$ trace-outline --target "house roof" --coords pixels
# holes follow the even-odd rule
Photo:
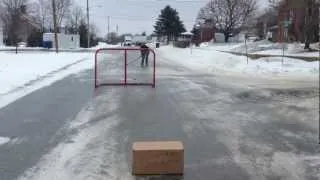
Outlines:
[[[185,33],[181,33],[181,35],[194,35],[190,32],[183,32]]]

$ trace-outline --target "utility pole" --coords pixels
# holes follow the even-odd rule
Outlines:
[[[119,28],[118,23],[116,26],[116,32],[118,36]]]
[[[87,0],[87,47],[90,48],[90,28],[89,13],[89,0]]]
[[[58,32],[57,23],[57,18],[56,9],[56,5],[55,0],[52,0],[53,15],[54,31],[54,35],[55,45],[56,53],[58,53],[58,43],[57,30]]]
[[[109,42],[110,30],[110,16],[108,16],[108,25],[107,30],[108,28],[107,37],[107,42]]]

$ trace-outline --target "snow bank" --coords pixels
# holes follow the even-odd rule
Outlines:
[[[95,49],[93,50],[104,48],[114,48],[122,46],[118,44],[117,45],[113,45],[102,42],[98,42],[98,45],[94,47],[90,48],[91,49]]]
[[[0,108],[1,108],[30,93],[45,86],[46,86],[71,74],[76,73],[82,70],[92,68],[93,66],[93,57],[92,53],[61,53],[57,54],[52,52],[34,53],[21,53],[17,54],[0,52],[0,82],[1,86],[0,91]]]
[[[273,55],[281,56],[283,53],[283,47],[284,49],[284,55],[289,56],[313,57],[319,57],[319,52],[306,52],[304,49],[304,44],[296,43],[287,44],[277,43],[273,43],[269,41],[265,40],[261,40],[263,41],[253,42],[248,42],[247,45],[247,49],[248,53],[252,54]],[[227,51],[235,52],[240,53],[246,53],[246,47],[244,43],[224,43],[220,44],[211,44],[209,48],[214,50]]]
[[[32,80],[40,79],[43,76],[62,67],[76,62],[82,59],[88,58],[88,54],[82,53],[61,53],[57,54],[52,52],[53,53],[21,53],[17,54],[9,53],[0,53],[0,85],[1,83],[0,95],[8,93],[11,91],[28,83]]]
[[[264,75],[268,76],[273,75],[284,75],[301,77],[302,76],[307,76],[318,77],[319,73],[319,62],[308,62],[287,58],[284,59],[284,63],[282,66],[282,58],[262,58],[258,60],[249,60],[249,64],[247,64],[246,57],[242,56],[238,56],[226,53],[215,51],[212,47],[202,48],[194,48],[191,55],[191,51],[189,48],[183,49],[175,48],[171,46],[167,46],[169,47],[164,47],[159,50],[161,56],[166,59],[180,64],[185,66],[190,69],[208,73],[219,72],[235,72],[243,74],[252,75]]]

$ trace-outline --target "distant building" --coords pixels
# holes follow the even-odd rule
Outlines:
[[[278,14],[278,22],[277,27],[273,27],[273,31],[276,30],[277,32],[276,38],[275,38],[277,42],[290,41],[297,41],[304,42],[305,38],[304,36],[304,32],[306,13],[306,2],[303,0],[283,0],[280,6]],[[315,7],[315,12],[317,18],[319,15],[319,9]],[[315,26],[315,33],[317,33],[317,30]]]
[[[225,41],[225,37],[223,33],[215,33],[214,36],[214,42],[217,43],[224,43]]]
[[[136,36],[133,36],[132,40],[133,44],[137,44],[136,45],[140,44],[147,43],[147,36],[138,35],[134,35]]]
[[[182,33],[179,35],[177,40],[180,41],[186,41],[190,42],[192,39],[193,34],[189,32],[186,32]]]
[[[246,34],[249,34],[247,32],[243,31],[241,32],[239,32],[239,33],[235,35],[230,37],[229,42],[233,42],[237,43],[240,42],[244,42],[245,40]]]
[[[76,49],[80,47],[80,36],[75,34],[69,34],[59,33],[57,34],[58,40],[58,48],[61,49]],[[48,48],[55,48],[54,33],[44,33],[43,36],[43,47]]]
[[[199,43],[206,42],[210,42],[208,41],[214,40],[215,36],[215,25],[213,21],[214,20],[208,19],[206,20],[202,23],[200,23],[198,28],[200,28],[200,36]]]

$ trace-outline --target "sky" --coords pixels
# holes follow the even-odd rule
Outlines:
[[[110,16],[110,32],[116,32],[118,26],[118,33],[122,34],[125,33],[140,34],[145,31],[147,34],[151,34],[153,31],[153,26],[162,8],[163,8],[167,5],[169,5],[177,10],[188,31],[190,31],[195,23],[195,19],[198,13],[199,9],[205,5],[209,0],[89,0],[90,17],[90,21],[94,24],[98,31],[98,35],[103,36],[107,35],[108,20],[108,16]],[[87,0],[75,0],[85,11]],[[259,4],[259,8],[266,7],[268,0],[258,0]]]

